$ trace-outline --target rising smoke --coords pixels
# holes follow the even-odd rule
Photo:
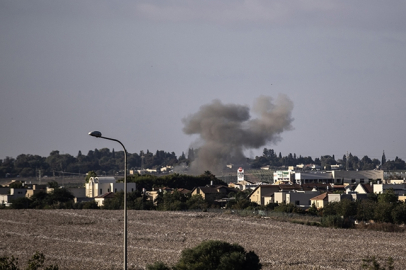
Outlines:
[[[190,173],[200,174],[207,170],[217,173],[222,171],[227,163],[243,164],[246,159],[243,153],[244,150],[253,149],[257,149],[269,143],[275,143],[281,140],[280,133],[286,130],[291,130],[293,103],[287,96],[280,94],[273,103],[273,98],[266,96],[261,96],[256,99],[252,107],[252,111],[258,118],[251,118],[249,107],[235,104],[223,104],[220,100],[215,100],[209,104],[201,106],[199,111],[187,117],[182,120],[184,126],[183,130],[186,135],[198,134],[200,146],[198,150],[197,156],[190,166]]]

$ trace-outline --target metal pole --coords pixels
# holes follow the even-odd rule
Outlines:
[[[105,139],[118,142],[123,148],[124,152],[124,234],[123,238],[124,251],[123,249],[124,255],[124,259],[123,270],[127,270],[127,152],[125,147],[119,140],[111,138],[101,136],[101,132],[90,132],[89,135],[96,137]]]

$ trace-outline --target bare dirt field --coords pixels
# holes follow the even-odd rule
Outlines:
[[[395,269],[406,269],[406,238],[404,233],[391,233],[314,227],[254,217],[240,217],[230,214],[184,212],[128,211],[128,257],[129,269],[145,269],[145,266],[159,260],[169,264],[177,262],[183,249],[193,247],[205,240],[221,240],[242,245],[248,251],[253,250],[259,257],[264,269],[360,269],[363,257],[374,256],[385,259],[392,255],[395,262]],[[122,269],[123,253],[123,212],[103,210],[0,210],[0,256],[11,255],[18,257],[21,266],[37,251],[44,253],[47,262],[59,265],[60,269]]]

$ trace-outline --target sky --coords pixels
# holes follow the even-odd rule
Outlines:
[[[98,130],[105,136],[121,140],[129,153],[162,150],[179,155],[190,147],[198,147],[199,136],[184,133],[184,120],[215,100],[225,104],[252,107],[256,97],[265,96],[276,98],[285,94],[293,103],[291,129],[281,132],[279,141],[271,141],[261,147],[243,150],[248,158],[260,155],[265,147],[283,155],[294,154],[316,158],[326,154],[340,158],[348,152],[361,158],[365,155],[380,159],[384,150],[387,159],[406,158],[406,110],[404,106],[406,98],[406,1],[346,0],[335,1],[325,0],[279,0],[224,1],[166,0],[111,1],[99,0],[0,0],[0,159],[26,154],[48,156],[51,151],[56,150],[76,156],[79,150],[85,155],[90,150],[105,148],[121,150],[121,146],[114,142],[90,137],[87,132]]]

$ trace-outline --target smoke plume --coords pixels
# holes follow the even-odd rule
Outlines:
[[[227,163],[242,164],[246,160],[242,151],[249,149],[257,149],[269,143],[275,143],[281,140],[280,134],[286,130],[291,130],[293,103],[287,96],[280,94],[273,103],[273,98],[266,96],[261,96],[256,99],[252,107],[252,111],[257,117],[251,118],[249,107],[235,104],[223,104],[220,100],[215,100],[209,104],[201,106],[199,111],[181,120],[184,125],[183,130],[185,134],[199,134],[199,139],[200,147],[195,158],[190,167],[190,171],[197,174],[202,173],[207,170],[217,173],[221,171]]]

